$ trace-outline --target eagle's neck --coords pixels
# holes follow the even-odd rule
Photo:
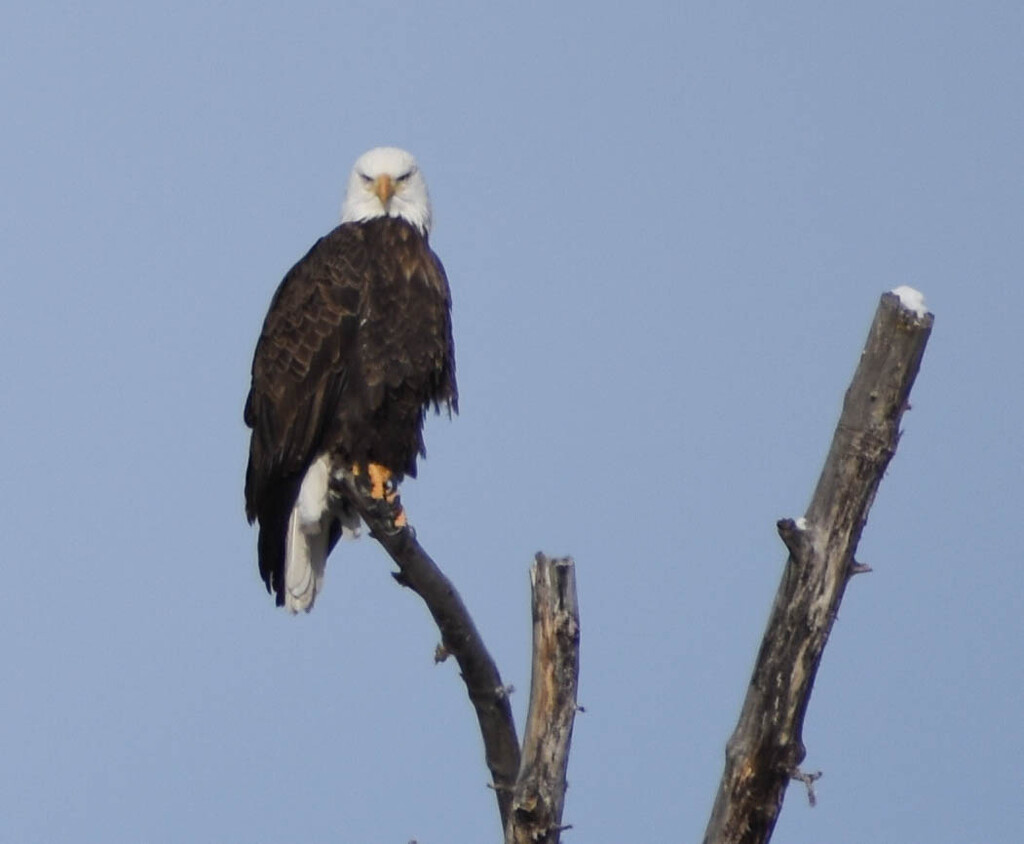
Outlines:
[[[429,234],[432,222],[429,202],[423,202],[415,199],[407,200],[399,196],[393,197],[387,210],[383,209],[377,196],[353,195],[351,189],[342,208],[341,222],[367,222],[373,220],[390,218],[403,220],[425,237]]]

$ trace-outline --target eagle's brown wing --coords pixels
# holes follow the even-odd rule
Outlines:
[[[361,304],[371,276],[360,228],[345,224],[319,240],[287,274],[273,297],[254,355],[251,388],[245,405],[244,420],[253,431],[245,489],[247,515],[251,523],[258,515],[269,486],[305,472],[322,441],[325,427],[338,415],[338,404],[350,372]]]

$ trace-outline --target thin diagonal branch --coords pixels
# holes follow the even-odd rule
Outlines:
[[[705,836],[705,844],[763,844],[771,838],[789,780],[800,775],[798,767],[805,755],[801,731],[818,665],[850,576],[866,569],[853,559],[874,496],[899,440],[899,425],[933,325],[933,316],[904,306],[895,294],[883,294],[856,372],[849,388],[826,462],[805,518],[779,520],[778,529],[789,555],[737,727],[727,745],[725,769]]]
[[[525,733],[521,768],[514,792],[512,818],[506,829],[505,844],[558,844],[563,827],[561,823],[566,785],[566,773],[574,720],[577,709],[576,695],[578,678],[580,628],[574,564],[570,558],[551,559],[538,552],[531,574],[533,605],[533,659],[530,704]]]
[[[503,829],[507,827],[520,757],[519,745],[507,693],[497,668],[457,590],[417,541],[414,530],[408,527],[395,530],[394,521],[400,506],[397,501],[390,507],[383,502],[369,501],[349,478],[339,481],[373,536],[385,548],[400,570],[394,576],[398,582],[411,589],[423,599],[439,628],[444,649],[457,660],[471,702],[475,709],[484,744],[486,761],[491,773]]]

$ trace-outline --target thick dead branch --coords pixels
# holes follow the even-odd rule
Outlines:
[[[506,844],[557,844],[563,829],[561,822],[566,785],[566,772],[575,714],[579,659],[579,619],[574,564],[571,559],[550,559],[538,552],[531,574],[533,604],[533,656],[530,703],[524,741],[521,767],[514,791],[511,821],[506,827]]]
[[[410,527],[396,529],[393,523],[400,506],[397,499],[393,505],[368,500],[351,480],[343,480],[346,495],[353,501],[374,538],[384,547],[400,570],[394,576],[398,582],[416,592],[426,604],[441,633],[443,649],[456,658],[471,701],[475,709],[484,744],[486,761],[491,773],[503,829],[507,828],[520,757],[519,746],[506,687],[469,614],[456,589],[420,545]]]
[[[725,768],[704,840],[705,844],[753,844],[770,840],[790,778],[805,778],[797,769],[805,754],[801,730],[818,666],[849,577],[863,569],[853,558],[877,488],[899,440],[899,425],[932,328],[933,316],[904,307],[896,294],[883,294],[856,372],[849,388],[826,462],[805,517],[799,520],[781,519],[777,528],[789,554],[738,724],[727,745]]]

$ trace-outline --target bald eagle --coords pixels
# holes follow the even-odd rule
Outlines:
[[[244,409],[244,422],[252,429],[245,483],[246,513],[250,524],[259,521],[258,568],[269,592],[291,612],[310,611],[322,584],[327,557],[341,535],[358,533],[359,517],[337,481],[347,474],[363,484],[372,498],[393,501],[398,482],[416,474],[418,456],[425,455],[422,427],[427,409],[458,411],[449,285],[442,264],[428,244],[432,221],[427,185],[413,155],[397,148],[376,148],[360,156],[351,170],[340,225],[319,240],[286,275],[272,299],[254,354],[251,385]],[[402,512],[395,524],[405,524]]]

